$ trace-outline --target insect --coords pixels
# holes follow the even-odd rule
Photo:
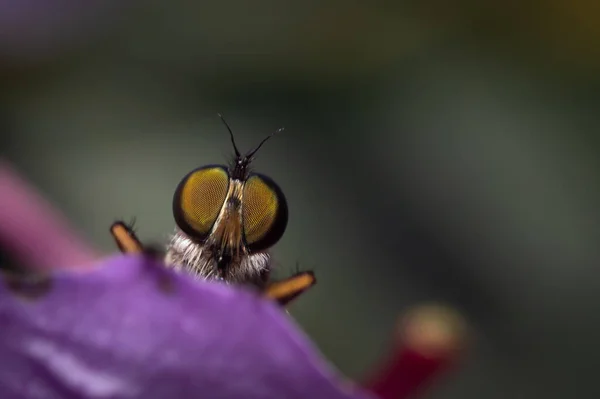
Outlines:
[[[279,129],[264,139],[253,149],[242,155],[238,149],[231,129],[221,114],[218,114],[229,133],[234,152],[233,160],[228,166],[212,164],[199,167],[186,174],[176,188],[173,199],[173,214],[177,226],[166,249],[164,261],[168,266],[185,271],[204,279],[217,280],[233,284],[248,284],[257,288],[266,296],[285,306],[317,282],[312,271],[298,272],[286,279],[275,281],[271,279],[272,259],[269,250],[283,237],[288,221],[287,201],[280,187],[268,176],[252,171],[250,167],[257,152],[265,142],[283,129]],[[135,234],[132,226],[122,221],[116,221],[110,230],[120,250],[125,253],[145,252],[145,248]]]

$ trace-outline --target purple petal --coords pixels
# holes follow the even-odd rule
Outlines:
[[[106,260],[91,270],[67,270],[56,272],[47,293],[36,300],[21,299],[3,283],[0,287],[0,398],[199,398],[222,399],[289,398],[368,399],[369,393],[359,391],[335,372],[281,309],[251,292],[217,283],[198,282],[139,257],[117,256]]]

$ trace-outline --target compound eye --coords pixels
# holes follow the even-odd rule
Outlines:
[[[287,203],[282,191],[273,180],[264,175],[256,174],[252,174],[246,181],[244,185],[242,207],[243,226],[246,245],[250,251],[258,251],[267,249],[276,243],[282,236],[287,225],[288,215]]]
[[[226,168],[221,166],[205,166],[191,172],[183,178],[176,190],[173,201],[173,209],[175,220],[179,228],[189,236],[198,240],[203,240],[209,235],[225,201],[228,192],[230,179]]]

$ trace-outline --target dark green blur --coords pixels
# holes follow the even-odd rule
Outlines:
[[[107,229],[115,219],[136,217],[140,238],[151,243],[165,242],[174,227],[170,201],[179,179],[198,165],[227,162],[232,151],[227,133],[216,114],[222,112],[235,133],[240,150],[249,149],[281,125],[286,130],[260,149],[254,167],[278,181],[289,201],[290,219],[286,234],[273,250],[281,276],[297,267],[315,269],[319,283],[290,308],[293,315],[329,359],[347,375],[358,378],[385,353],[397,317],[410,306],[431,300],[445,301],[463,311],[474,327],[473,342],[463,366],[431,389],[428,397],[441,399],[570,398],[600,398],[596,372],[600,366],[600,116],[600,15],[593,1],[547,1],[542,8],[530,2],[507,2],[486,6],[467,1],[393,2],[245,2],[233,0],[212,4],[177,1],[131,2],[126,8],[99,11],[86,35],[75,32],[49,49],[0,52],[0,149],[105,253],[117,251]]]

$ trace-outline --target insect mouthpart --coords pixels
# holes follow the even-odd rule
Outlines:
[[[231,263],[232,259],[231,255],[224,254],[224,255],[219,256],[217,259],[217,267],[219,275],[219,277],[224,278],[227,276],[227,270],[229,266]]]

